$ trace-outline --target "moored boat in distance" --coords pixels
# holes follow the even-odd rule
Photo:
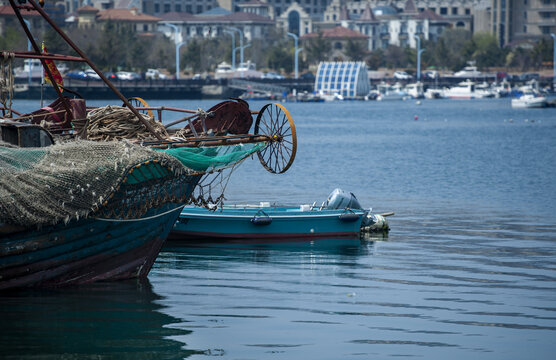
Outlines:
[[[394,100],[404,100],[409,98],[409,94],[403,88],[399,82],[393,85],[386,83],[382,83],[377,85],[377,90],[378,94],[376,99],[377,101]]]
[[[459,83],[455,86],[450,88],[444,89],[443,94],[444,97],[452,99],[474,99],[487,98],[494,97],[494,93],[487,87],[482,84],[477,85],[476,83],[468,79],[468,80]]]
[[[466,66],[461,70],[454,73],[455,78],[456,77],[469,78],[473,78],[481,76],[482,74],[477,68],[476,66]]]
[[[420,82],[416,82],[418,83],[413,83],[406,85],[405,90],[406,91],[408,95],[415,99],[421,99],[425,97],[424,92],[423,84]]]
[[[541,95],[534,87],[530,85],[526,85],[519,88],[517,92],[516,91],[516,96],[511,98],[511,104],[512,108],[543,108],[548,106],[548,103],[546,97]]]

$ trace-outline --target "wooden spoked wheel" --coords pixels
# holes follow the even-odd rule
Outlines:
[[[126,100],[134,107],[136,108],[145,107],[149,107],[148,103],[143,99],[139,97],[132,97]],[[139,110],[138,108],[138,112],[147,115],[153,119],[154,119],[154,115],[152,111],[150,110],[141,109]],[[125,104],[121,105],[125,107]]]
[[[267,135],[271,139],[266,147],[258,152],[257,154],[262,165],[271,173],[283,173],[289,169],[295,159],[297,147],[297,141],[295,125],[290,114],[284,106],[278,103],[272,103],[264,106],[259,112],[255,124],[255,135]]]

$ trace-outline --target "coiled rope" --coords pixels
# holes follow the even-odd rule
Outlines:
[[[142,140],[151,140],[156,138],[154,136],[129,108],[125,107],[108,105],[108,106],[98,108],[89,112],[87,116],[88,120],[87,131],[87,139],[97,141],[105,141],[131,139]],[[147,120],[159,135],[163,138],[168,138],[169,136],[165,128],[161,123],[156,121],[151,117],[145,114],[141,114],[145,120]]]

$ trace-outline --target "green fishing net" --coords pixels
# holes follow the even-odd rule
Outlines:
[[[260,149],[265,144],[238,145],[219,147],[169,149],[157,151],[122,141],[103,142],[85,141],[73,141],[42,148],[17,148],[0,145],[0,223],[24,226],[38,226],[87,217],[102,212],[103,208],[107,208],[118,216],[139,216],[151,206],[156,206],[165,201],[186,201],[183,197],[176,196],[176,180],[191,184],[191,177],[199,178],[199,174],[217,170],[234,164]],[[115,196],[125,184],[128,192],[121,197],[123,205],[114,206]],[[173,187],[163,185],[170,181],[175,182]],[[133,205],[138,211],[126,211]],[[135,205],[130,204],[129,198],[135,199]],[[127,209],[117,209],[123,206]]]
[[[198,171],[208,172],[232,165],[258,151],[264,148],[266,144],[264,141],[259,143],[241,144],[225,146],[219,146],[195,148],[186,148],[186,147],[161,150],[167,154],[172,156],[179,160],[185,167]]]

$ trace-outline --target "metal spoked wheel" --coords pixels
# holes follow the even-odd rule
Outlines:
[[[134,107],[137,108],[145,107],[149,107],[148,103],[143,99],[139,97],[132,97],[126,100]],[[138,110],[139,113],[147,115],[153,119],[154,119],[154,115],[152,111],[150,110],[140,109],[142,110]],[[125,107],[125,104],[121,105]]]
[[[295,159],[297,147],[297,141],[295,125],[290,114],[284,106],[278,103],[272,103],[264,106],[259,112],[256,120],[254,133],[257,135],[265,135],[270,137],[271,139],[266,147],[258,152],[257,154],[262,165],[271,173],[283,173],[289,169]]]

